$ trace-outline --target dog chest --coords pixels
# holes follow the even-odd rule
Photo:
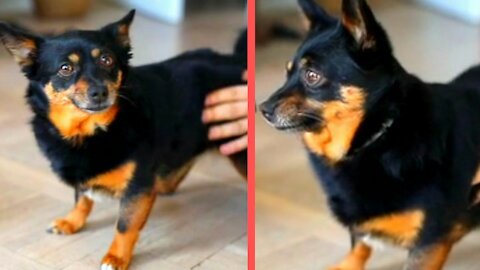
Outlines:
[[[423,226],[425,217],[424,212],[420,210],[412,210],[408,211],[389,214],[369,219],[354,226],[355,231],[363,235],[368,236],[366,239],[379,239],[399,246],[408,248],[412,246],[418,238]]]
[[[92,194],[98,192],[105,193],[114,197],[120,197],[126,189],[133,178],[136,168],[136,163],[131,161],[123,164],[115,168],[104,173],[102,173],[86,181],[81,185],[81,189],[88,191]]]

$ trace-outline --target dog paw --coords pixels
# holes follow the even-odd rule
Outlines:
[[[129,263],[122,259],[110,254],[108,254],[103,258],[102,263],[100,270],[126,270],[128,269],[128,265]]]
[[[60,235],[70,235],[75,233],[79,230],[81,226],[79,226],[65,219],[56,219],[50,226],[47,230],[48,234],[49,233]]]

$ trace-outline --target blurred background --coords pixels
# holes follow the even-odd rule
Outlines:
[[[256,120],[256,237],[257,266],[259,270],[277,269],[325,269],[338,263],[349,250],[350,244],[347,232],[331,216],[325,201],[325,197],[308,164],[305,152],[297,136],[290,134],[284,134],[274,130],[257,113]],[[397,58],[406,69],[427,81],[447,82],[465,69],[480,62],[480,0],[369,0],[375,14],[390,35]],[[257,104],[263,101],[284,83],[286,62],[290,60],[301,40],[295,34],[301,33],[301,23],[296,0],[257,0],[257,24],[256,97]],[[446,269],[455,270],[479,270],[477,253],[480,248],[480,232],[472,233],[456,247]],[[389,248],[376,252],[367,269],[384,270],[401,269],[406,255],[404,251]],[[341,0],[319,0],[318,2],[334,15],[339,15]]]
[[[24,98],[27,82],[13,58],[0,45],[0,255],[1,269],[29,270],[60,269],[98,269],[102,256],[107,249],[113,236],[118,206],[117,201],[107,201],[96,205],[85,229],[78,234],[65,237],[46,234],[45,230],[53,219],[65,215],[73,205],[73,190],[63,185],[51,171],[46,160],[39,152],[28,123],[31,115]],[[229,162],[215,154],[206,154],[199,162],[175,195],[158,199],[137,246],[132,269],[246,269],[246,224],[247,216],[245,183],[231,167]],[[149,1],[129,0],[116,1],[70,0],[0,0],[0,19],[21,24],[36,31],[47,32],[59,32],[73,28],[96,29],[121,18],[132,8],[137,8],[137,14],[130,31],[133,45],[133,64],[137,65],[166,59],[187,50],[203,47],[209,47],[222,52],[230,52],[237,36],[246,23],[245,1],[235,0],[180,1],[162,0]]]

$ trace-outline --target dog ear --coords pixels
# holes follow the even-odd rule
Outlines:
[[[2,22],[0,22],[0,40],[4,45],[8,51],[14,58],[19,65],[24,69],[25,69],[33,65],[36,61],[39,44],[42,42],[42,38],[38,37],[19,27],[15,26]]]
[[[366,1],[367,0],[343,0],[342,5],[342,23],[358,44],[363,49],[367,49],[374,48],[377,44],[379,37],[384,34],[384,32]]]
[[[123,47],[130,47],[130,43],[129,30],[131,24],[134,18],[135,14],[135,8],[128,13],[128,14],[118,21],[110,24],[102,28],[101,31],[105,32]]]
[[[336,23],[337,19],[329,15],[323,8],[319,6],[320,5],[314,1],[316,0],[298,0],[298,3],[305,17],[306,21],[306,26],[308,30],[312,30],[316,28],[324,29],[329,27]]]

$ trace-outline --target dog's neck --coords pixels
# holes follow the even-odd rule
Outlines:
[[[400,116],[406,113],[411,115],[412,103],[421,103],[421,106],[412,106],[427,109],[424,99],[418,98],[426,93],[425,83],[416,77],[401,69],[397,77],[386,87],[382,90],[383,94],[378,96],[376,100],[368,110],[356,134],[351,147],[345,159],[351,159],[361,152],[377,144],[387,136],[393,125],[405,125]],[[410,126],[411,122],[406,124]],[[407,81],[407,84],[402,83]]]
[[[366,108],[366,112],[351,144],[351,147],[345,157],[345,159],[352,159],[357,154],[373,145],[383,138],[395,121],[398,111],[397,102],[402,99],[402,94],[397,87],[395,78],[389,81],[383,89],[379,89],[376,96],[369,101],[370,105]]]
[[[352,159],[356,154],[366,149],[381,139],[388,131],[395,121],[395,119],[389,117],[382,123],[380,129],[376,132],[359,147],[352,149],[351,148],[349,152],[344,158],[344,160]]]

